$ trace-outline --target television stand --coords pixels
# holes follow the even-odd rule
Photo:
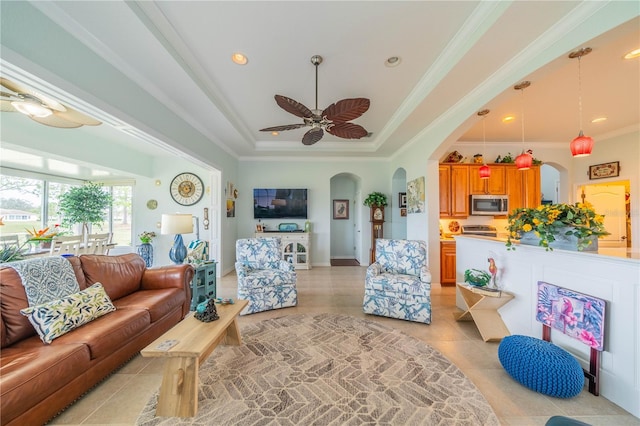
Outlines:
[[[266,232],[256,232],[255,237],[257,238],[272,237],[278,237],[281,239],[282,259],[294,265],[295,269],[311,269],[310,254],[310,233],[306,232],[298,231],[281,232],[277,231],[268,231]]]

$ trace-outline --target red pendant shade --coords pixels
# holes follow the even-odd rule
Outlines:
[[[590,155],[593,149],[594,141],[590,136],[584,136],[583,131],[580,131],[579,135],[571,142],[570,147],[573,157],[582,157]]]
[[[483,164],[479,169],[479,177],[482,179],[487,179],[490,177],[491,171],[489,167],[485,164]]]
[[[529,153],[524,152],[523,153],[516,157],[515,162],[516,165],[518,170],[527,170],[531,168],[532,164],[532,157]]]
[[[578,96],[579,118],[580,131],[578,136],[570,143],[570,147],[573,157],[582,157],[590,155],[593,149],[594,141],[590,136],[584,136],[582,129],[582,107],[581,60],[582,56],[589,54],[592,50],[589,46],[569,54],[569,59],[578,58]]]

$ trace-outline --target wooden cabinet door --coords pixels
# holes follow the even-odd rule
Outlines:
[[[469,201],[468,197],[469,191],[468,192],[469,182],[469,167],[466,165],[450,165],[451,171],[450,177],[451,179],[451,217],[467,217],[469,213]]]
[[[517,208],[534,208],[539,206],[541,202],[540,183],[540,166],[532,166],[530,170],[522,171],[518,170],[515,165],[505,165],[506,173],[506,183],[507,193],[509,197],[509,210],[510,212]]]
[[[456,281],[456,247],[455,242],[441,242],[440,247],[441,251],[440,252],[441,285],[455,285]]]
[[[502,195],[506,194],[505,171],[504,165],[492,164],[489,165],[491,173],[489,179],[481,179],[479,176],[479,170],[482,165],[469,165],[469,194],[479,194]]]
[[[494,195],[502,195],[506,194],[506,178],[505,167],[502,165],[491,164],[490,168],[491,172],[490,178],[485,180],[486,184],[487,193]]]
[[[509,212],[511,212],[515,209],[525,207],[525,202],[522,190],[522,173],[524,172],[518,170],[515,165],[505,165],[506,184],[507,194],[509,198]]]
[[[446,165],[439,165],[439,209],[440,217],[451,217],[451,189],[450,170],[450,166]]]
[[[532,208],[538,207],[541,203],[541,194],[540,171],[540,166],[532,166],[530,169],[524,172],[523,181],[523,188],[525,195],[525,207]]]
[[[487,179],[481,179],[479,176],[479,170],[482,165],[469,165],[469,194],[486,194],[487,188],[487,182],[486,184]]]

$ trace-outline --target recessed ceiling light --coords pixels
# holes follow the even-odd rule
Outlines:
[[[627,53],[624,57],[624,59],[632,59],[640,57],[640,49],[636,49]]]
[[[398,66],[401,62],[401,58],[397,56],[390,56],[385,62],[385,66],[390,67],[394,67]]]
[[[233,62],[239,65],[243,65],[247,64],[248,60],[248,59],[244,54],[237,52],[236,52],[232,54],[232,58],[231,56]]]
[[[278,136],[279,134],[279,132],[277,131],[273,131],[271,132],[272,136]]]
[[[601,116],[603,117],[598,117],[593,119],[591,122],[594,123],[598,123],[603,122],[607,120],[607,117]]]
[[[515,116],[511,115],[508,115],[504,117],[503,116],[502,121],[504,123],[509,123],[515,120]]]

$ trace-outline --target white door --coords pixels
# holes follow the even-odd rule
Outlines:
[[[595,185],[584,185],[584,190],[585,200],[593,205],[596,213],[604,215],[604,223],[605,229],[611,234],[599,239],[599,245],[606,247],[626,247],[626,218],[625,195],[625,186],[618,184],[597,184]],[[581,201],[582,190],[580,190],[577,199]]]

